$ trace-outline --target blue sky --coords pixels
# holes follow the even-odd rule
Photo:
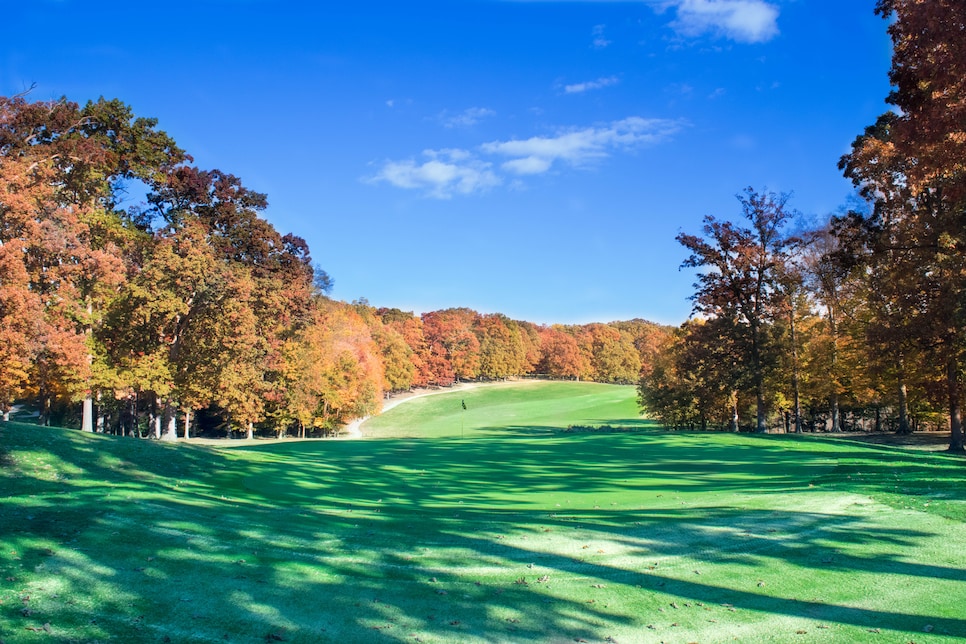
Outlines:
[[[266,216],[278,229],[305,237],[315,260],[335,279],[334,297],[421,312],[460,305],[540,323],[578,323],[635,318],[679,325],[689,316],[693,275],[678,269],[686,254],[674,238],[680,232],[699,232],[703,216],[738,217],[736,194],[748,186],[793,194],[791,205],[810,218],[823,218],[846,202],[852,190],[835,166],[854,138],[886,108],[890,48],[884,21],[873,14],[874,0],[673,0],[602,1],[290,2],[283,0],[205,0],[158,2],[30,1],[5,3],[6,35],[0,47],[0,91],[9,96],[35,83],[34,100],[121,98],[139,115],[152,117],[205,167],[231,172],[270,198]]]

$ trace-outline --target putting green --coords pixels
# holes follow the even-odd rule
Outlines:
[[[963,564],[966,468],[961,458],[811,438],[684,433],[572,434],[548,431],[547,406],[531,397],[535,408],[531,425],[521,403],[512,432],[486,423],[471,437],[270,443],[254,448],[222,450],[163,445],[10,424],[0,437],[6,453],[0,485],[0,578],[10,578],[0,594],[0,637],[5,641],[170,641],[411,642],[724,642],[947,642],[966,635],[966,568]],[[465,391],[406,402],[385,415],[419,413],[418,407],[471,402]]]

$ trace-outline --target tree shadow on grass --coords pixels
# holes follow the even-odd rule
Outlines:
[[[538,429],[532,436],[505,440],[389,441],[283,444],[223,453],[70,435],[69,440],[45,442],[68,477],[24,471],[22,495],[4,499],[0,539],[4,546],[34,548],[17,562],[0,560],[24,584],[35,579],[29,603],[5,600],[0,615],[22,636],[24,625],[52,625],[54,639],[212,641],[228,636],[231,641],[349,641],[410,640],[543,641],[604,638],[616,632],[636,633],[639,640],[680,637],[686,632],[707,634],[709,616],[728,629],[774,616],[828,621],[846,628],[920,631],[928,623],[937,635],[966,636],[966,620],[943,616],[926,605],[912,611],[857,607],[833,586],[855,576],[921,585],[923,597],[966,580],[961,567],[911,560],[906,553],[938,533],[883,524],[866,515],[774,507],[767,496],[810,491],[809,483],[837,484],[838,458],[854,458],[857,452],[827,444],[811,450],[780,441],[736,438],[733,444],[710,443],[696,435],[542,436]],[[831,600],[794,592],[825,593],[817,583],[756,585],[760,572],[778,568],[832,583]],[[910,458],[908,465],[934,478],[953,477],[945,462]],[[17,459],[45,445],[39,440],[13,447]],[[890,462],[862,465],[885,481]]]

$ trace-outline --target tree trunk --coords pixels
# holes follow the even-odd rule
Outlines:
[[[739,423],[738,400],[738,391],[734,391],[731,396],[732,404],[731,432],[739,432]]]
[[[186,409],[184,413],[184,439],[187,441],[190,437],[191,409]]]
[[[250,440],[254,438],[253,431],[253,424],[250,420],[247,424],[247,431],[246,438]]]
[[[836,311],[828,304],[828,316],[829,330],[832,342],[831,348],[830,365],[830,372],[829,376],[832,381],[833,391],[829,398],[831,421],[830,432],[840,432],[842,428],[839,411],[839,394],[837,377],[838,357],[837,326]]]
[[[82,424],[81,430],[84,432],[94,432],[93,419],[93,397],[90,391],[88,391],[83,401]]]
[[[830,406],[831,426],[829,431],[834,432],[842,432],[842,426],[839,407],[839,399],[837,391],[830,396]]]
[[[948,451],[953,452],[962,452],[966,451],[963,432],[961,409],[961,389],[959,376],[958,361],[955,357],[950,357],[947,363],[947,383],[949,406],[950,428],[951,433]]]
[[[794,431],[797,435],[802,433],[800,391],[799,362],[798,357],[796,324],[794,306],[791,306],[790,323],[792,346],[792,350],[793,370],[792,377],[793,395]]]
[[[898,384],[898,401],[899,423],[897,433],[905,435],[913,432],[909,420],[907,390],[905,383],[900,372]]]
[[[765,433],[767,428],[766,424],[765,403],[765,395],[763,382],[759,381],[756,390],[756,433]]]
[[[163,414],[165,429],[164,433],[160,438],[164,441],[176,441],[177,439],[176,413],[171,401],[165,401],[163,410]],[[159,431],[160,429],[160,417],[159,419]]]

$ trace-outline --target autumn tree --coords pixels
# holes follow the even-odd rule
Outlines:
[[[585,374],[586,378],[600,382],[619,383],[638,382],[641,367],[640,356],[633,344],[630,334],[612,326],[600,323],[592,323],[576,328],[574,334],[581,351],[585,356],[589,369]]]
[[[568,332],[562,325],[554,325],[540,329],[540,343],[542,358],[537,367],[538,372],[554,378],[566,378],[579,379],[582,375],[590,370],[589,360],[582,352],[573,334]]]
[[[386,323],[375,308],[361,302],[354,304],[355,309],[366,323],[369,328],[372,339],[379,348],[383,369],[383,382],[382,389],[386,392],[397,392],[409,390],[413,385],[416,373],[415,355],[402,333],[391,325]]]
[[[291,416],[298,425],[301,434],[307,427],[327,433],[333,432],[351,419],[375,413],[381,406],[383,375],[378,346],[373,340],[366,322],[352,306],[320,297],[315,300],[312,318],[289,348],[288,363],[292,366],[286,389],[286,404]]]
[[[151,389],[162,399],[167,439],[176,437],[175,410],[186,405],[185,412],[214,402],[250,435],[264,415],[281,367],[285,336],[294,333],[307,317],[312,285],[312,271],[307,246],[297,237],[283,236],[257,215],[267,204],[265,196],[248,190],[232,175],[180,166],[168,176],[167,184],[149,196],[153,214],[160,222],[141,270],[119,297],[114,312],[116,334],[110,339],[116,360],[130,371],[135,363],[153,364]]]
[[[102,322],[104,312],[129,271],[126,251],[136,226],[120,207],[118,194],[126,181],[152,182],[184,155],[152,119],[135,118],[129,107],[116,100],[99,99],[81,107],[66,100],[30,103],[22,96],[0,100],[0,141],[6,197],[1,207],[9,224],[16,218],[20,224],[4,227],[14,236],[4,241],[20,247],[31,289],[45,302],[41,340],[34,358],[36,387],[46,411],[52,392],[70,399],[84,398],[82,429],[92,430],[93,392],[100,385],[110,385],[111,377],[94,335]],[[18,166],[27,172],[8,174]]]
[[[473,326],[478,314],[470,309],[454,308],[422,314],[423,329],[428,349],[424,361],[432,369],[434,383],[447,386],[455,380],[476,378],[479,374],[480,358],[480,343],[473,331]]]
[[[842,159],[840,166],[876,207],[867,227],[878,233],[873,240],[874,255],[902,255],[905,270],[892,272],[921,294],[912,309],[918,317],[917,330],[927,342],[944,377],[950,430],[950,451],[963,451],[962,400],[962,376],[966,339],[963,334],[966,318],[966,269],[962,260],[966,247],[966,228],[963,224],[966,201],[966,80],[966,41],[961,37],[966,27],[966,14],[957,0],[938,0],[928,3],[915,0],[880,0],[875,11],[890,20],[888,29],[893,45],[892,65],[889,74],[893,89],[887,100],[898,109],[883,116],[853,143],[851,152]]]
[[[479,375],[488,379],[498,379],[521,375],[527,372],[529,367],[527,346],[524,339],[524,332],[518,323],[500,314],[479,315],[475,320],[473,330],[479,341],[479,356],[480,360]]]
[[[782,295],[779,268],[784,261],[788,240],[781,229],[793,214],[787,207],[788,195],[764,194],[748,188],[738,198],[750,227],[744,227],[729,221],[720,221],[712,216],[705,217],[704,237],[681,233],[676,239],[692,253],[681,266],[700,269],[692,298],[695,312],[711,317],[725,317],[735,322],[730,327],[736,335],[731,340],[744,347],[746,359],[735,367],[746,370],[754,388],[756,400],[756,430],[763,433],[766,429],[767,396],[765,390],[767,373],[774,365],[779,354],[779,345],[775,340],[772,327]]]

